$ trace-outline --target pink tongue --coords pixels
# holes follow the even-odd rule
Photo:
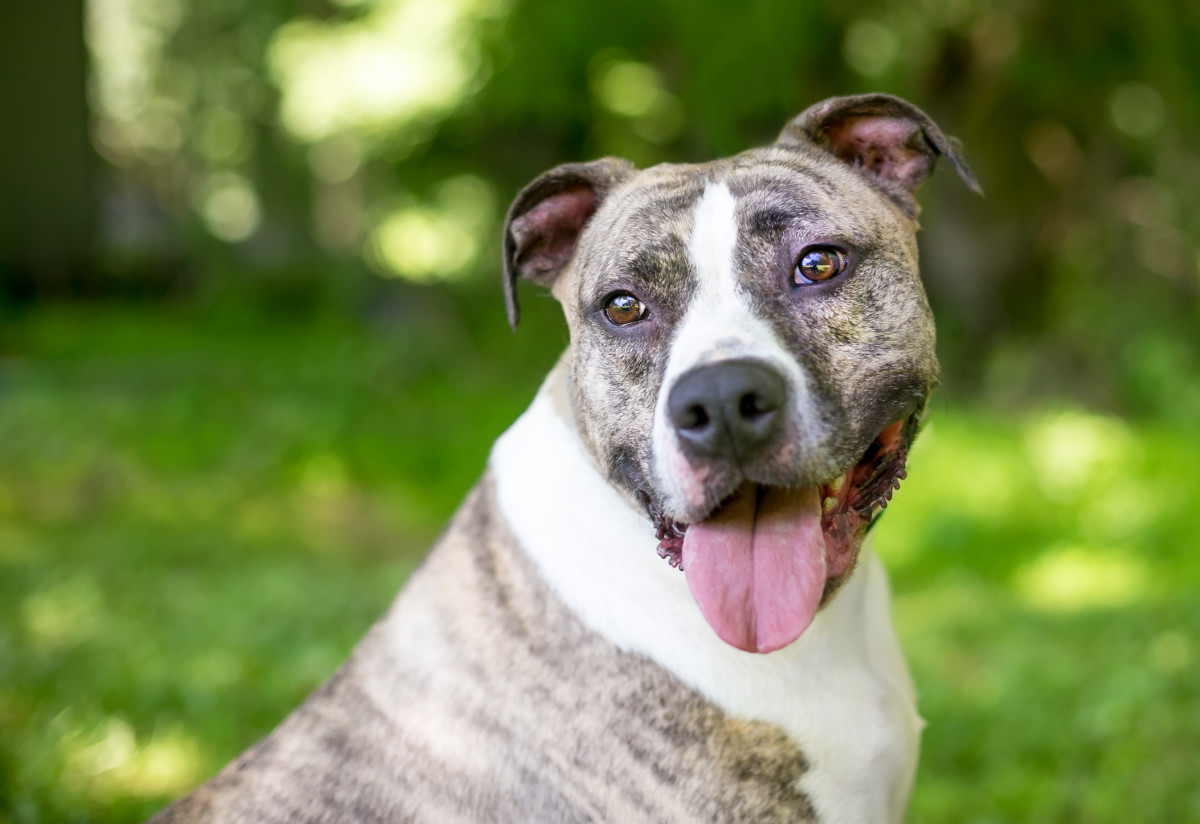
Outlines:
[[[683,565],[688,585],[706,620],[724,641],[745,651],[766,653],[782,648],[796,639],[809,625],[818,609],[826,581],[825,545],[817,487],[792,490],[744,484],[735,497],[705,521],[689,526],[683,538]]]

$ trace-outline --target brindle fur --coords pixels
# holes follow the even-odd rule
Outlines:
[[[802,755],[777,727],[730,718],[647,658],[622,652],[582,626],[547,588],[513,540],[496,508],[490,481],[486,477],[462,506],[438,545],[391,608],[338,673],[269,736],[223,770],[213,780],[153,819],[154,824],[205,822],[513,822],[814,821],[809,802],[795,787],[806,766]]]

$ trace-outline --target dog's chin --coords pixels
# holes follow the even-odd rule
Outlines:
[[[654,522],[660,556],[684,573],[705,618],[724,641],[749,652],[769,652],[792,643],[853,571],[863,539],[872,522],[904,478],[908,448],[917,428],[915,416],[898,420],[879,433],[858,462],[827,482],[809,486],[761,482],[748,472],[717,486],[718,497],[708,510],[686,524],[668,518],[647,491],[638,493]]]

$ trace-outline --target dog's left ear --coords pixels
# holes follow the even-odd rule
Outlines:
[[[878,93],[863,95],[831,98],[811,106],[791,121],[780,134],[775,144],[784,147],[802,142],[815,144],[860,170],[912,218],[919,211],[913,194],[932,171],[938,156],[945,156],[963,181],[973,192],[982,195],[982,188],[964,159],[959,142],[946,136],[928,116],[914,105],[898,97]]]
[[[519,320],[519,307],[517,297],[517,279],[522,276],[549,288],[572,260],[578,239],[585,225],[611,189],[637,172],[632,164],[620,158],[603,158],[589,163],[563,164],[541,175],[520,192],[509,209],[504,228],[504,284],[507,312],[510,325],[515,330]]]

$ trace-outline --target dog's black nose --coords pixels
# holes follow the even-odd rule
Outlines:
[[[747,359],[737,359],[697,367],[683,374],[671,389],[667,404],[669,417],[677,432],[684,452],[695,457],[733,459],[743,463],[751,461],[777,436],[787,395],[785,380],[777,371],[762,361]]]

